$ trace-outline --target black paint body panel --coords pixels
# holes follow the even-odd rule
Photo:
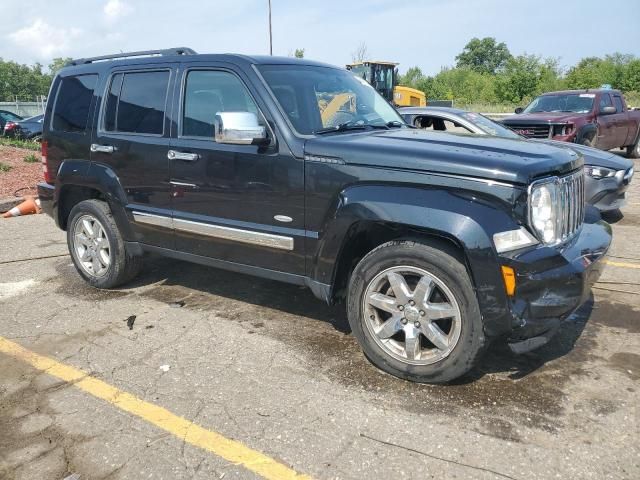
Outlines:
[[[191,261],[309,286],[318,297],[329,302],[336,298],[339,266],[349,261],[344,252],[354,233],[381,226],[404,236],[439,238],[456,247],[467,267],[480,305],[486,334],[491,337],[535,335],[539,330],[522,330],[522,318],[532,321],[539,316],[534,303],[545,296],[547,279],[583,292],[591,280],[576,267],[578,255],[591,255],[596,261],[607,250],[611,233],[601,226],[585,226],[570,247],[531,247],[507,256],[497,254],[493,244],[493,234],[527,225],[527,185],[535,179],[551,175],[561,175],[582,167],[582,157],[574,152],[539,143],[485,137],[427,133],[407,128],[334,134],[321,137],[296,136],[253,65],[260,63],[315,62],[269,57],[249,57],[234,55],[198,55],[109,61],[62,69],[61,76],[94,71],[100,76],[91,109],[91,120],[86,132],[73,138],[50,129],[51,105],[46,109],[44,137],[49,145],[49,164],[57,173],[54,193],[51,186],[41,186],[45,210],[64,228],[58,207],[67,188],[81,187],[94,190],[109,203],[129,249],[148,250]],[[181,86],[188,68],[222,69],[237,75],[255,101],[268,126],[269,145],[222,145],[208,140],[179,137]],[[100,129],[100,104],[112,72],[162,68],[172,71],[162,136],[107,134]],[[178,221],[197,222],[203,229],[211,225],[291,238],[293,250],[282,250],[232,241],[177,229]],[[519,269],[517,298],[507,298],[499,266],[506,263]],[[560,317],[575,308],[577,293],[559,288]],[[171,228],[135,222],[133,211],[164,217]],[[199,155],[198,161],[186,163],[166,158],[169,148]],[[91,142],[115,147],[114,154],[88,153]],[[289,223],[280,223],[275,216],[290,217]],[[549,274],[548,264],[560,265]]]

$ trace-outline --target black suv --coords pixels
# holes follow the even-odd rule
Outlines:
[[[420,382],[447,382],[472,368],[491,339],[505,338],[517,353],[545,344],[563,320],[588,297],[591,284],[597,279],[612,236],[606,222],[585,220],[582,158],[572,151],[529,141],[432,133],[409,128],[399,115],[367,82],[342,69],[304,59],[231,55],[198,55],[186,48],[79,59],[57,73],[46,109],[42,149],[46,182],[38,185],[42,206],[66,232],[70,253],[80,275],[97,288],[111,288],[129,281],[139,272],[144,251],[309,287],[317,297],[327,302],[345,301],[350,325],[366,356],[377,366],[393,375]]]

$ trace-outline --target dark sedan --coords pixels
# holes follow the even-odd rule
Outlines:
[[[4,136],[35,141],[40,141],[42,134],[44,114],[40,114],[20,121],[8,121],[4,127]]]
[[[4,134],[5,127],[7,123],[15,123],[23,120],[23,118],[11,112],[4,110],[0,110],[0,137]]]
[[[582,145],[544,139],[536,139],[528,141],[541,142],[575,150],[584,156],[585,170],[585,196],[588,202],[602,212],[618,210],[625,204],[625,193],[634,173],[633,161],[611,153]],[[435,107],[407,107],[397,109],[408,124],[419,128],[452,133],[489,135],[517,139],[526,139],[507,127],[480,114],[455,108]]]

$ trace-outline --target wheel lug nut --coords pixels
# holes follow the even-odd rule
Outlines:
[[[416,321],[415,323],[414,321],[414,326],[417,328],[421,327],[420,326],[420,322]]]
[[[404,306],[400,305],[401,306],[398,306],[399,311],[403,311],[404,310]]]
[[[416,303],[412,300],[409,302],[411,306],[414,306],[415,304]]]
[[[375,316],[374,315],[370,315],[370,319],[373,320],[375,319]]]
[[[426,313],[424,313],[426,312],[422,310],[419,312],[420,316],[425,316]]]
[[[407,323],[407,319],[406,318],[402,318],[404,319],[401,319],[401,323],[404,325],[408,324]]]

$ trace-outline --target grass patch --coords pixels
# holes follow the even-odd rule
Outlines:
[[[26,140],[11,138],[0,137],[0,145],[31,150],[34,151],[40,151],[40,144],[36,142]]]
[[[33,153],[26,155],[23,160],[27,163],[36,163],[40,161],[38,157],[34,154]]]
[[[0,172],[7,172],[11,170],[12,168],[12,166],[4,163],[2,162],[0,162]]]

